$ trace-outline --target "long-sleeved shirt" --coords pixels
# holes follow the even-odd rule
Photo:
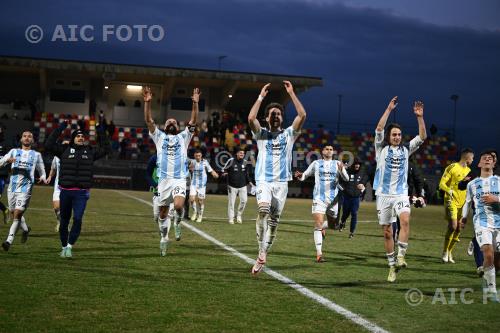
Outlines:
[[[63,124],[51,133],[45,144],[45,149],[60,158],[59,187],[65,189],[74,188],[87,189],[91,188],[93,176],[93,167],[94,161],[103,157],[111,152],[111,145],[105,132],[100,127],[97,132],[97,146],[93,147],[89,145],[77,145],[73,143],[67,144],[59,144],[56,142],[62,132],[66,126]]]
[[[408,195],[408,182],[407,178],[408,172],[408,164],[409,156],[415,152],[421,146],[424,141],[418,135],[411,140],[407,149],[404,145],[396,146],[384,146],[384,130],[375,132],[375,149],[377,166],[373,186],[377,196]]]
[[[341,187],[342,185],[344,195],[347,195],[351,197],[357,197],[361,196],[362,191],[357,188],[358,184],[366,185],[368,178],[362,169],[357,170],[357,171],[352,168],[348,168],[346,171],[348,176],[348,180],[341,179],[340,181]]]
[[[236,188],[241,188],[252,182],[250,175],[250,170],[251,166],[247,162],[246,160],[242,159],[241,160],[233,158],[227,159],[227,161],[221,171],[228,174],[227,178],[227,182],[229,186]]]
[[[458,186],[459,182],[463,180],[471,170],[468,166],[463,166],[458,163],[451,163],[445,170],[442,176],[439,184],[439,188],[445,192],[445,201],[451,201],[460,207],[464,204],[466,197],[466,191],[460,190]],[[449,195],[451,191],[453,194]]]
[[[424,177],[419,167],[415,165],[416,164],[410,161],[408,171],[408,195],[411,196],[415,195],[417,197],[424,197]]]

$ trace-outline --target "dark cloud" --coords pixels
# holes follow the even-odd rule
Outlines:
[[[0,15],[2,52],[5,54],[154,65],[216,69],[218,55],[227,55],[223,62],[223,69],[319,76],[324,77],[325,87],[314,89],[304,94],[303,98],[309,111],[308,126],[315,126],[319,120],[336,129],[337,109],[336,94],[344,94],[343,121],[366,126],[370,131],[391,96],[399,94],[401,102],[396,119],[410,128],[417,125],[410,111],[411,100],[421,97],[426,103],[426,121],[442,128],[451,127],[453,104],[449,98],[454,92],[460,95],[457,123],[462,134],[459,141],[478,147],[486,141],[498,147],[500,138],[495,126],[499,119],[499,108],[496,98],[500,89],[500,33],[426,24],[419,21],[392,15],[387,11],[364,8],[351,8],[340,4],[273,1],[239,1],[235,2],[189,1],[149,2],[145,4],[130,1],[116,2],[109,1],[97,4],[56,2],[29,5],[22,10],[14,5]],[[38,24],[49,30],[57,24],[150,24],[160,24],[166,28],[166,38],[160,43],[100,42],[70,44],[45,42],[38,45],[30,45],[24,41],[24,29],[30,24]],[[476,129],[483,125],[485,129],[479,136]]]

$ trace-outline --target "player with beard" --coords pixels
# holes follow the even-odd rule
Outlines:
[[[297,112],[295,119],[290,127],[282,129],[284,117],[284,107],[278,103],[271,103],[265,107],[265,118],[269,128],[263,128],[257,119],[257,115],[262,102],[268,93],[269,83],[263,87],[248,116],[248,120],[254,138],[257,142],[258,153],[255,171],[256,188],[256,197],[259,211],[256,221],[256,229],[259,252],[256,262],[252,269],[252,274],[257,274],[262,271],[267,259],[267,254],[275,239],[280,216],[283,210],[288,190],[288,183],[292,178],[291,162],[293,145],[299,135],[306,118],[306,111],[295,94],[290,81],[283,81],[284,86],[292,101]]]
[[[12,149],[4,156],[0,160],[0,167],[10,163],[12,172],[10,178],[8,190],[8,204],[12,222],[7,239],[2,244],[3,250],[8,251],[13,241],[19,227],[23,230],[21,243],[26,243],[31,228],[25,222],[24,214],[29,204],[35,179],[35,169],[40,174],[39,183],[47,184],[46,175],[42,155],[31,148],[34,141],[32,131],[23,131],[21,139],[21,149]]]
[[[156,146],[157,154],[157,164],[158,186],[159,197],[158,204],[160,209],[158,222],[163,226],[167,218],[169,204],[174,202],[174,223],[175,237],[178,242],[181,238],[181,222],[184,215],[184,207],[186,192],[186,179],[189,173],[188,168],[188,163],[187,150],[195,130],[199,109],[198,105],[200,96],[200,89],[194,88],[192,96],[192,108],[191,117],[185,129],[181,133],[179,130],[179,125],[176,119],[170,118],[165,122],[165,132],[160,131],[152,118],[151,107],[152,93],[150,87],[145,87],[143,91],[144,107],[144,117],[151,137]],[[168,240],[162,237],[160,244],[160,249],[162,253],[166,252]]]

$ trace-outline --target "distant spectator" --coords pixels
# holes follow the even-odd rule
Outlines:
[[[438,130],[436,126],[434,125],[436,124],[432,124],[430,128],[430,132],[431,136],[435,136],[436,135]]]
[[[105,126],[106,122],[105,117],[103,110],[100,110],[98,121],[98,124],[104,124]]]
[[[79,128],[79,129],[84,130],[86,129],[85,123],[83,119],[79,119],[77,122],[77,124]]]
[[[116,127],[112,120],[111,120],[107,126],[108,136],[109,136],[111,140],[113,136],[115,131]]]
[[[123,99],[120,99],[117,104],[117,106],[121,106],[122,107],[126,106],[125,101],[124,103]]]
[[[120,151],[119,158],[122,159],[126,159],[126,155],[127,151],[128,141],[127,139],[123,139],[120,143]]]

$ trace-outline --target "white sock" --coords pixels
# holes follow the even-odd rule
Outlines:
[[[395,266],[395,263],[394,252],[390,252],[392,253],[386,253],[387,259],[388,259],[388,263],[390,267],[393,266]]]
[[[13,241],[16,233],[18,229],[20,223],[18,219],[14,219],[10,228],[8,236],[6,241],[11,244],[12,244]]]
[[[408,243],[403,243],[405,242],[398,241],[398,256],[403,256],[403,258],[406,254],[407,249],[408,247]]]
[[[20,225],[19,225],[22,230],[26,232],[28,231],[28,225],[26,224],[24,216],[22,216],[20,221]]]
[[[67,244],[67,248],[72,249],[73,245],[69,243]]]
[[[256,229],[257,239],[259,247],[259,252],[263,251],[264,236],[266,232],[268,215],[264,216],[266,217],[261,218],[259,213],[257,217],[256,222]]]
[[[495,270],[494,266],[492,266],[484,268],[484,273],[483,278],[485,279],[487,287],[487,291],[490,292],[495,293],[497,292],[496,287],[496,281]]]
[[[183,208],[179,210],[180,211],[175,210],[174,215],[174,223],[179,224],[181,222],[184,215],[184,208]]]
[[[197,215],[197,206],[196,201],[194,201],[191,203],[191,207],[194,215]]]
[[[160,232],[161,234],[162,229],[162,225],[159,218],[159,215],[154,215],[154,221],[158,226]]]
[[[277,221],[273,221],[268,219],[267,228],[265,232],[265,234],[263,242],[263,251],[267,253],[270,249],[272,245],[275,240],[277,231]]]
[[[322,231],[321,229],[317,229],[315,228],[313,233],[314,239],[315,244],[316,248],[317,255],[321,255],[322,253],[322,244],[323,240]]]
[[[328,221],[327,220],[323,222],[322,229],[327,229],[328,227]]]
[[[201,204],[199,207],[199,216],[203,216],[204,210],[204,204]]]
[[[171,220],[168,216],[164,219],[159,219],[159,223],[161,224],[162,241],[166,241],[168,240],[168,236],[171,226]]]

